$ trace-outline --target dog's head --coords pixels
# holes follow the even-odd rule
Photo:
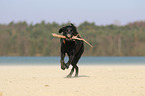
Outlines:
[[[59,29],[59,33],[62,33],[66,38],[66,40],[71,40],[72,37],[77,35],[78,33],[75,26],[71,23],[71,25],[70,26],[66,26]]]

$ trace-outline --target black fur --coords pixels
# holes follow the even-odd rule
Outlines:
[[[61,33],[67,38],[65,39],[60,38],[62,39],[60,39],[61,45],[61,61],[60,59],[61,65],[61,69],[63,70],[68,69],[71,64],[73,66],[70,73],[66,76],[69,77],[71,77],[74,71],[75,68],[76,72],[75,76],[76,76],[77,78],[79,69],[77,65],[77,64],[81,56],[84,51],[84,46],[83,41],[77,40],[72,40],[71,37],[76,36],[79,38],[81,38],[77,31],[76,27],[72,24],[70,26],[66,26],[59,29],[59,33]],[[69,59],[67,63],[64,62],[64,59],[66,54],[68,55]]]

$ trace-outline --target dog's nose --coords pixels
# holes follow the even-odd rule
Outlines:
[[[72,34],[67,34],[67,38],[68,36],[70,39],[71,35]]]

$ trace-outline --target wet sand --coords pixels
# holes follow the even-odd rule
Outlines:
[[[60,66],[0,66],[0,96],[145,96],[145,66],[141,65],[139,66],[135,65],[129,66],[116,66],[112,65],[108,66],[93,66],[83,65],[85,66],[80,66],[80,68],[79,77],[66,78],[65,76],[70,72],[70,67],[69,69],[64,71],[60,69]]]

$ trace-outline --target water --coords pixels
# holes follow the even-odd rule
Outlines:
[[[105,64],[109,65],[113,64],[116,65],[131,64],[129,65],[138,64],[144,64],[145,66],[145,57],[81,57],[80,62],[79,60],[79,65],[87,65],[85,64],[93,65],[97,65],[97,64],[101,65]],[[0,65],[59,65],[60,63],[60,57],[26,57],[20,56],[18,57],[0,57]],[[68,59],[68,58],[69,57],[65,58],[65,61],[69,60]]]

